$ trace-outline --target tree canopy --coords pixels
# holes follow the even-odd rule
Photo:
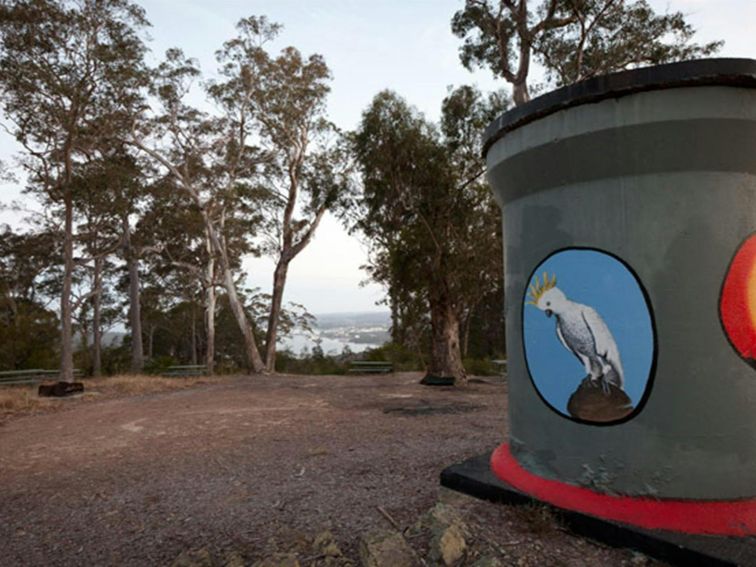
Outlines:
[[[469,319],[483,298],[501,288],[501,257],[498,210],[482,177],[484,166],[480,158],[479,133],[509,102],[500,92],[485,96],[472,87],[461,87],[449,93],[443,103],[441,125],[433,124],[395,93],[388,91],[379,92],[365,112],[352,140],[361,176],[356,198],[353,203],[354,229],[367,236],[371,252],[369,270],[372,278],[386,286],[394,314],[393,327],[416,333],[424,318],[429,315],[431,331],[429,374],[463,383],[466,378],[460,345],[460,323]]]
[[[113,138],[124,126],[140,101],[144,77],[142,59],[145,48],[138,32],[148,24],[142,8],[125,0],[20,0],[0,3],[0,102],[13,134],[26,151],[25,167],[31,183],[46,193],[48,198],[64,205],[63,249],[64,263],[63,283],[60,298],[61,340],[61,376],[66,380],[73,380],[72,305],[73,274],[75,269],[73,227],[74,208],[73,179],[81,165],[112,142]]]
[[[461,63],[468,69],[483,67],[512,84],[514,104],[521,104],[530,98],[529,81],[532,57],[545,68],[547,80],[558,87],[597,75],[640,66],[676,61],[711,55],[720,49],[724,42],[718,41],[700,45],[693,42],[695,31],[681,12],[657,14],[646,0],[541,0],[537,2],[525,0],[465,0],[465,5],[452,16],[451,31],[464,41],[459,51]]]
[[[498,211],[485,184],[479,134],[511,101],[501,92],[486,94],[467,86],[447,90],[438,121],[431,121],[396,93],[386,89],[375,96],[354,132],[341,132],[327,116],[332,77],[324,56],[277,44],[283,27],[261,15],[243,18],[215,54],[215,68],[209,75],[179,46],[170,48],[153,68],[146,61],[145,30],[150,26],[143,8],[128,0],[0,0],[0,98],[5,128],[23,148],[18,164],[25,174],[25,190],[43,206],[30,231],[3,229],[0,245],[0,319],[27,339],[3,334],[2,364],[18,367],[59,355],[62,378],[73,379],[74,358],[96,375],[116,366],[136,372],[162,355],[204,359],[206,365],[245,364],[251,372],[276,372],[278,338],[298,326],[306,329],[312,321],[304,308],[284,301],[290,266],[312,241],[327,212],[338,210],[369,244],[368,276],[385,286],[391,311],[393,345],[413,350],[432,376],[466,381],[463,359],[469,353],[492,355],[503,351],[501,233]],[[514,104],[529,100],[533,64],[542,66],[548,85],[558,86],[611,71],[711,54],[723,43],[695,44],[693,29],[680,12],[656,14],[646,0],[467,0],[452,17],[452,32],[462,39],[460,57],[464,67],[485,67],[511,84]],[[245,257],[267,255],[274,261],[269,290],[248,289]],[[105,338],[112,324],[125,325],[129,335],[115,360]],[[42,353],[27,349],[30,335],[47,336],[58,327],[61,340]],[[225,343],[216,347],[216,326]]]

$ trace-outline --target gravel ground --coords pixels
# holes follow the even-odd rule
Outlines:
[[[232,549],[251,561],[329,528],[347,557],[357,561],[357,539],[368,530],[388,527],[379,506],[401,525],[408,526],[439,499],[439,473],[445,466],[494,448],[505,436],[506,391],[502,383],[477,381],[464,389],[420,387],[417,373],[382,376],[301,376],[241,377],[184,390],[109,399],[83,404],[67,401],[71,406],[61,411],[12,419],[0,428],[0,562],[4,565],[168,565],[183,550],[204,548],[220,556]],[[517,556],[519,564],[637,564],[646,559],[628,551],[603,548],[559,530],[546,529],[513,508],[474,501],[463,505],[467,518],[482,520],[493,539],[525,541],[530,547]]]

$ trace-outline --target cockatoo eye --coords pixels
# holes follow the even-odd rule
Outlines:
[[[550,301],[548,301],[547,300],[546,305],[549,306],[551,305]]]

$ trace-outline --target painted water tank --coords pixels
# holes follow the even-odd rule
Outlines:
[[[724,535],[756,535],[756,60],[712,59],[661,65],[598,77],[548,93],[500,116],[484,133],[489,180],[503,212],[509,397],[509,438],[492,456],[494,473],[517,488],[556,505],[644,527]]]

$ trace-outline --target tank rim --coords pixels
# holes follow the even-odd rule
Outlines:
[[[729,86],[747,88],[756,88],[756,60],[745,58],[711,58],[684,61],[645,67],[598,76],[548,92],[500,115],[484,130],[482,154],[484,158],[492,145],[507,133],[536,120],[562,110],[577,106],[646,91],[698,86]]]

